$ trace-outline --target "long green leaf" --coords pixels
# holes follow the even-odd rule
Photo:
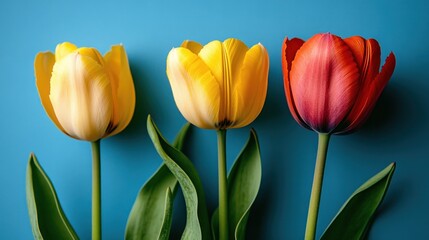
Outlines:
[[[258,139],[255,131],[252,128],[248,141],[237,158],[228,176],[228,209],[229,227],[230,239],[242,240],[245,239],[246,227],[250,209],[256,198],[260,185],[262,175],[261,160]],[[215,210],[212,219],[212,227],[215,239],[217,239],[218,227],[218,210]]]
[[[125,234],[125,239],[130,240],[143,240],[168,239],[170,231],[172,219],[172,209],[173,201],[177,188],[177,181],[175,177],[170,171],[166,165],[162,164],[160,168],[155,173],[141,189],[136,199],[128,219]],[[184,140],[188,131],[190,125],[189,123],[184,125],[175,140],[174,145],[179,150],[182,148]]]
[[[33,234],[35,239],[54,240],[59,239],[70,240],[79,239],[65,215],[58,200],[56,192],[50,180],[38,162],[34,154],[31,154],[28,162],[26,180],[26,190],[27,202]]]
[[[161,214],[164,214],[163,222],[161,226],[159,237],[158,239],[169,239],[170,232],[172,223],[173,209],[173,203],[174,197],[172,192],[170,188],[169,187],[166,191],[165,204],[164,203],[165,208],[164,212]]]
[[[381,203],[387,191],[393,174],[395,169],[395,163],[393,163],[374,176],[357,189],[346,202],[337,214],[323,234],[321,238],[323,240],[348,239],[352,240],[356,239],[365,239],[368,230],[373,220],[374,214]]]
[[[212,236],[214,240],[218,240],[219,238],[219,208],[216,208],[212,215],[211,221],[212,235]]]
[[[186,207],[187,216],[185,229],[181,239],[189,239],[193,240],[204,239],[211,239],[211,236],[209,222],[202,183],[196,170],[191,161],[181,152],[167,143],[153,122],[150,116],[148,116],[147,125],[149,135],[157,151],[170,171],[174,174],[180,185],[184,196]]]
[[[230,229],[234,229],[234,235],[235,239],[240,240],[245,239],[245,233],[248,216],[251,207],[256,198],[260,186],[262,174],[260,151],[256,133],[252,128],[248,141],[246,145],[235,162],[229,175],[228,182],[228,189],[229,215]]]

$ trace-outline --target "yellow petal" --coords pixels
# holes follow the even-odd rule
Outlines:
[[[181,44],[181,47],[187,48],[188,49],[194,53],[194,54],[198,54],[201,50],[204,47],[199,43],[194,41],[186,40]]]
[[[241,78],[241,70],[244,59],[248,50],[248,48],[244,43],[237,39],[230,38],[223,42],[224,56],[223,66],[224,74],[224,94],[226,100],[224,108],[226,116],[225,115],[226,120],[230,122],[231,125],[234,125],[237,120],[237,114],[245,107],[237,105],[234,99],[233,94],[233,89],[236,84]]]
[[[77,48],[74,44],[67,42],[63,42],[65,43],[58,44],[55,51],[55,57],[56,61],[59,61],[69,54],[76,50]]]
[[[109,77],[104,68],[91,58],[75,52],[68,55],[54,65],[51,81],[51,87],[50,98],[53,108],[58,119],[65,131],[71,136],[81,140],[94,141],[103,137],[110,121],[113,106],[111,89]]]
[[[238,79],[244,59],[248,50],[249,50],[247,46],[244,43],[237,39],[229,38],[231,39],[228,39],[223,42],[224,52],[225,56],[224,57],[224,71],[226,71],[224,74],[225,77],[229,77],[232,85],[234,81]],[[227,76],[228,73],[231,76]]]
[[[222,43],[218,41],[213,41],[203,47],[203,49],[199,52],[199,56],[206,64],[208,66],[215,77],[220,87],[220,92],[221,96],[220,98],[219,121],[224,123],[223,125],[233,124],[235,121],[234,111],[232,108],[231,101],[232,87],[239,77],[242,63],[248,49],[244,43],[237,39],[229,38]],[[229,126],[221,126],[225,128]]]
[[[231,105],[231,107],[236,119],[236,125],[232,126],[233,128],[237,128],[245,126],[251,123],[258,116],[262,109],[265,101],[267,91],[268,83],[269,57],[267,51],[261,44],[255,45],[247,52],[241,67],[240,76],[234,84],[233,87],[233,95]]]
[[[40,99],[45,110],[50,119],[51,119],[60,130],[64,132],[64,130],[58,120],[54,112],[51,102],[49,98],[50,88],[50,84],[52,69],[55,62],[55,57],[53,53],[49,52],[45,52],[43,53],[38,53],[36,56],[34,66],[35,69],[36,85],[38,89]]]
[[[198,55],[205,64],[208,67],[220,86],[223,84],[224,73],[223,72],[223,47],[221,42],[216,40],[209,43],[202,48]]]
[[[134,113],[135,105],[135,92],[134,85],[125,49],[122,45],[116,45],[104,56],[106,67],[112,75],[112,95],[114,104],[112,121],[112,126],[113,128],[109,136],[115,135],[123,130],[130,122]]]
[[[170,83],[176,104],[179,110],[186,119],[193,124],[201,128],[215,129],[219,123],[220,91],[220,87],[217,81],[213,75],[209,67],[196,55],[191,51],[185,48],[176,48],[171,50],[167,58],[167,73]]]
[[[77,49],[76,52],[80,53],[82,56],[86,56],[91,58],[99,64],[102,65],[104,65],[104,61],[103,58],[97,49],[93,48],[86,47],[82,47]]]

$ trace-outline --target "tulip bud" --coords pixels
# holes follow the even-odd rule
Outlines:
[[[201,128],[212,129],[219,129],[238,128],[248,125],[259,115],[265,102],[268,80],[269,59],[267,51],[261,44],[257,44],[249,49],[244,43],[237,39],[230,38],[223,42],[213,41],[204,46],[196,42],[190,41],[185,41],[182,46],[171,50],[167,58],[167,73],[177,107],[184,117],[193,124]]]
[[[317,34],[305,42],[296,38],[290,40],[286,38],[283,45],[282,56],[282,61],[285,90],[289,108],[294,118],[300,125],[320,133],[346,134],[351,132],[363,124],[368,117],[381,93],[393,73],[395,66],[395,57],[393,53],[388,56],[385,63],[380,72],[380,48],[378,42],[373,39],[366,40],[358,36],[342,39],[336,35],[328,34]]]
[[[95,141],[121,132],[129,123],[134,113],[135,101],[135,91],[126,53],[123,45],[115,45],[103,58],[96,48],[78,48],[74,45],[66,42],[58,45],[54,54],[50,52],[38,53],[35,60],[35,67],[36,83],[41,101],[48,115],[58,128],[71,137],[82,140]]]

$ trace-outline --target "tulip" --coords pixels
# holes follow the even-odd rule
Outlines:
[[[190,41],[183,42],[182,46],[171,50],[167,58],[167,73],[171,86],[175,102],[179,110],[188,121],[201,128],[212,129],[240,128],[250,124],[260,113],[264,104],[266,96],[268,81],[269,58],[266,50],[261,44],[257,44],[249,49],[244,43],[237,39],[230,38],[223,42],[213,41],[204,46],[196,42]]]
[[[68,42],[57,45],[55,53],[45,52],[37,54],[35,61],[35,67],[36,83],[41,101],[47,114],[59,129],[71,137],[92,142],[121,132],[129,123],[133,115],[135,104],[135,95],[133,82],[128,63],[127,56],[123,45],[115,45],[103,58],[95,48],[79,48]]]
[[[305,240],[313,240],[315,236],[322,184],[329,140],[331,134],[346,134],[355,130],[363,124],[370,114],[383,90],[393,73],[395,66],[395,57],[393,53],[389,54],[380,72],[380,47],[377,41],[373,39],[367,40],[359,36],[343,39],[329,33],[324,34],[317,34],[305,42],[299,38],[285,39],[282,50],[282,63],[286,96],[288,105],[294,119],[305,128],[318,132],[319,136],[319,142],[312,189],[310,200],[305,236]]]
[[[318,34],[306,41],[296,38],[290,40],[286,38],[283,45],[282,60],[285,90],[289,107],[293,117],[300,125],[320,133],[344,134],[349,133],[362,125],[368,117],[381,93],[393,73],[395,65],[395,57],[392,52],[386,59],[386,63],[380,71],[380,47],[377,41],[373,39],[366,40],[358,36],[342,39],[336,35],[328,34]]]
[[[35,69],[36,83],[41,101],[47,114],[59,129],[68,135],[76,139],[90,141],[92,148],[93,169],[92,190],[92,240],[101,240],[101,188],[100,165],[100,139],[114,135],[122,131],[129,123],[133,115],[135,106],[135,91],[126,53],[123,45],[115,45],[104,57],[94,48],[78,48],[73,44],[66,42],[57,45],[55,53],[45,52],[37,54],[35,61]]]
[[[173,48],[167,56],[167,74],[178,109],[189,122],[201,128],[217,130],[218,144],[219,196],[219,240],[228,239],[229,232],[228,227],[228,207],[226,165],[226,129],[243,127],[254,121],[261,111],[265,101],[268,82],[269,59],[267,51],[261,44],[257,44],[249,49],[244,43],[237,39],[230,38],[223,42],[213,41],[204,46],[196,42],[190,41],[183,42],[181,47]]]

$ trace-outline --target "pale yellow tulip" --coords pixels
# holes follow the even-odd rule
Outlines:
[[[48,52],[38,53],[35,60],[35,69],[36,83],[41,101],[48,115],[58,128],[71,137],[82,140],[95,141],[121,132],[129,123],[133,115],[135,106],[135,91],[126,53],[123,45],[115,45],[103,58],[96,48],[78,48],[73,44],[65,42],[56,46],[55,54]]]

